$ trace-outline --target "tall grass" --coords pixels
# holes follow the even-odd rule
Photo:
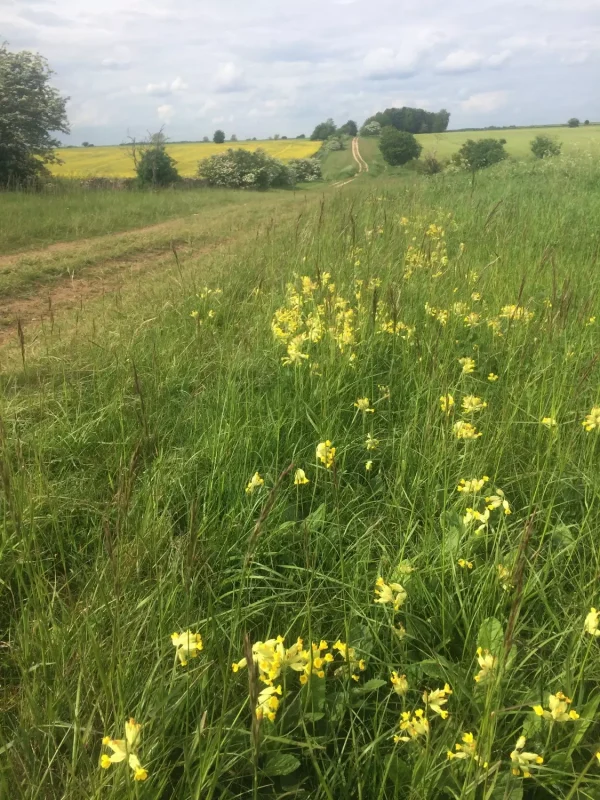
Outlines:
[[[597,172],[557,169],[481,175],[474,189],[466,176],[409,182],[358,182],[238,248],[184,264],[167,279],[149,284],[79,323],[79,335],[67,343],[46,335],[23,369],[4,370],[1,411],[2,512],[0,621],[2,628],[2,792],[14,798],[328,798],[590,798],[598,796],[598,640],[582,631],[590,605],[598,605],[599,431],[581,426],[598,397],[598,245],[594,224],[600,210]],[[257,722],[253,707],[261,687],[252,670],[231,670],[252,643],[282,635],[286,644],[339,640],[356,649],[355,663],[344,669],[340,652],[303,686],[291,669],[275,678],[283,693],[275,721]],[[121,739],[129,716],[144,724],[136,753],[149,774],[145,783],[135,782],[126,762],[100,769],[103,735]],[[447,685],[447,720],[425,705],[431,733],[413,738],[398,726],[401,712],[424,708],[423,694]],[[301,341],[299,364],[283,365],[290,341],[273,337],[274,315],[296,337],[310,314],[323,322],[319,341]],[[550,723],[531,710],[565,691],[580,719]],[[177,662],[169,634],[189,630],[202,636],[204,649],[184,667]],[[407,595],[399,610],[373,601],[377,578],[402,583]],[[494,490],[503,489],[512,513],[495,508],[486,524],[464,522],[467,506],[482,511]],[[465,733],[473,733],[481,760],[446,758]],[[510,772],[524,751],[540,755],[528,778]],[[316,459],[315,446],[328,439],[337,450],[330,470]],[[482,437],[457,440],[454,424],[470,418]],[[465,395],[480,396],[488,406],[470,417],[460,410]],[[482,491],[464,497],[459,480],[490,477]],[[478,645],[488,650],[493,668],[479,683]],[[401,698],[391,688],[391,670],[407,675],[408,691]],[[255,471],[265,482],[249,494],[244,490]],[[293,485],[296,468],[304,468],[310,484]],[[442,413],[439,399],[453,395],[452,413]],[[366,396],[375,412],[361,412],[354,404]],[[473,358],[475,371],[465,374],[458,359]],[[364,447],[368,433],[380,443],[374,451]]]

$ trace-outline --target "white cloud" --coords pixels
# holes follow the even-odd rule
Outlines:
[[[183,81],[181,77],[177,76],[173,81],[170,87],[172,92],[176,93],[181,92],[187,89],[188,85]]]
[[[458,73],[471,71],[479,68],[483,62],[483,58],[478,52],[460,49],[450,52],[437,66],[438,71],[449,73]]]
[[[470,111],[478,113],[486,113],[494,111],[506,105],[508,94],[506,90],[478,93],[473,94],[460,104],[462,109],[466,111]]]
[[[246,88],[243,71],[236,66],[233,62],[227,62],[220,65],[215,77],[215,89],[219,92],[235,92],[240,91]]]
[[[174,115],[175,111],[172,105],[166,104],[157,107],[156,109],[159,120],[166,124],[170,123]]]
[[[411,52],[406,50],[396,51],[390,48],[385,48],[381,47],[367,53],[363,61],[364,72],[365,76],[371,79],[377,80],[409,77],[415,74],[418,57],[416,52]]]
[[[123,70],[128,69],[131,65],[128,60],[122,60],[111,58],[104,58],[101,62],[101,68],[109,70]]]
[[[492,67],[499,67],[507,63],[512,57],[512,51],[508,49],[505,49],[500,52],[492,55],[487,59],[487,64]]]
[[[170,84],[165,81],[147,84],[145,91],[148,94],[152,96],[165,97],[171,94],[181,92],[188,88],[188,86],[178,75]]]

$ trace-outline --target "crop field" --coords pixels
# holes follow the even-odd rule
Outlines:
[[[246,149],[252,151],[261,148],[274,157],[284,160],[309,157],[319,149],[321,143],[308,140],[274,140],[246,142],[227,142],[221,145],[210,143],[189,143],[168,145],[167,150],[177,163],[177,168],[182,176],[194,176],[197,171],[198,162],[215,154],[223,152],[230,147]],[[88,148],[66,148],[57,150],[57,154],[64,163],[52,166],[52,174],[64,177],[130,177],[135,174],[128,146],[100,146]]]
[[[0,712],[0,796],[22,800],[284,800],[590,800],[600,797],[600,554],[600,361],[598,357],[600,166],[587,158],[567,156],[545,162],[507,162],[477,175],[360,177],[343,188],[298,196],[244,193],[244,207],[226,206],[218,245],[180,247],[162,266],[123,283],[113,295],[99,291],[65,316],[28,323],[1,346],[0,455]],[[79,244],[73,241],[61,254],[67,260]]]

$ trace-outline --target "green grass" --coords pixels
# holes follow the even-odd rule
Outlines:
[[[23,368],[18,349],[4,353],[0,415],[1,532],[0,537],[1,796],[28,800],[286,798],[380,800],[434,798],[469,800],[595,798],[600,793],[598,639],[583,634],[584,619],[597,597],[600,431],[585,432],[581,421],[599,401],[598,327],[589,322],[599,310],[596,220],[600,211],[599,167],[566,159],[546,164],[504,164],[479,176],[473,189],[468,175],[355,182],[284,219],[265,207],[244,238],[227,249],[201,254],[79,312],[72,330],[42,331],[26,348]],[[275,679],[283,692],[276,720],[253,726],[247,671],[230,669],[244,655],[244,637],[263,641],[279,635],[292,642],[346,641],[365,662],[352,681],[337,652],[323,679],[313,676],[304,688],[291,669]],[[137,752],[150,777],[135,784],[125,762],[101,770],[102,736],[121,737],[129,715],[144,724]],[[447,721],[429,709],[431,736],[394,744],[401,712],[423,708],[422,694],[448,682]],[[285,366],[286,344],[275,339],[270,325],[277,310],[297,336],[311,313],[314,342],[303,341],[299,366]],[[562,689],[582,718],[551,725],[530,710]],[[473,419],[481,438],[460,442],[453,433],[463,397],[472,393],[488,403]],[[483,495],[502,488],[513,513],[494,510],[482,532],[462,522],[467,506],[483,511]],[[205,649],[185,667],[177,665],[170,634],[188,629],[202,633]],[[524,731],[528,750],[544,756],[528,781],[511,774],[510,754]],[[377,576],[404,584],[407,597],[399,610],[373,602]],[[489,767],[445,756],[470,731]],[[478,644],[498,659],[488,681],[476,683]],[[460,479],[490,477],[481,495],[464,497],[455,490]],[[336,449],[333,470],[316,463],[315,447],[328,438]],[[403,699],[391,691],[390,671],[406,674],[409,688]],[[529,322],[500,315],[509,303],[533,313]],[[295,487],[287,468],[304,468],[311,483]],[[451,393],[456,403],[450,416],[440,412],[440,397]],[[249,495],[244,488],[257,470],[265,484]],[[375,413],[360,413],[353,403],[367,396]],[[462,357],[475,359],[474,373],[461,373]],[[364,449],[368,433],[380,441],[376,451]],[[557,418],[555,430],[539,424],[546,415]]]

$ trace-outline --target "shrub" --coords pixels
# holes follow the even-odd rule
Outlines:
[[[452,162],[456,165],[472,171],[476,171],[485,168],[489,167],[507,158],[507,153],[504,146],[504,143],[500,140],[489,138],[487,139],[473,140],[469,139],[463,144],[458,152],[452,158]]]
[[[322,176],[321,165],[317,159],[313,158],[306,158],[302,159],[293,159],[288,162],[288,167],[294,172],[295,182],[311,182],[320,180]]]
[[[561,143],[548,136],[538,135],[531,143],[531,150],[534,156],[541,159],[560,155],[561,149]]]
[[[361,136],[378,136],[381,134],[382,128],[380,123],[376,121],[372,121],[367,123],[361,128],[360,133]]]
[[[402,165],[414,159],[419,158],[422,148],[413,135],[407,132],[398,130],[392,126],[388,126],[382,130],[379,146],[384,159],[389,165]]]
[[[176,162],[166,151],[163,144],[155,144],[147,147],[143,149],[135,165],[138,182],[143,186],[164,186],[172,184],[178,181],[180,177],[175,166]]]
[[[434,153],[427,153],[424,157],[422,161],[422,173],[429,175],[433,175],[439,173],[443,171],[443,163],[438,159]]]
[[[295,181],[295,171],[289,168],[281,161],[270,156],[261,149],[251,152],[244,149],[229,149],[224,153],[214,155],[198,163],[198,176],[204,179],[209,185],[230,188],[252,188],[265,189],[293,185]]]
[[[325,122],[318,124],[311,135],[311,140],[326,140],[336,133],[336,126],[334,120],[330,118]]]
[[[221,144],[225,142],[225,134],[222,130],[218,129],[219,130],[216,130],[213,136],[213,142],[219,144]]]
[[[574,117],[568,120],[568,126],[572,128],[579,127],[580,123],[579,119]]]
[[[357,136],[358,132],[357,123],[353,120],[348,120],[345,124],[340,127],[338,132],[349,136],[353,137]]]
[[[345,149],[345,145],[343,139],[339,137],[331,137],[325,142],[324,146],[326,150],[333,151],[339,151]]]

